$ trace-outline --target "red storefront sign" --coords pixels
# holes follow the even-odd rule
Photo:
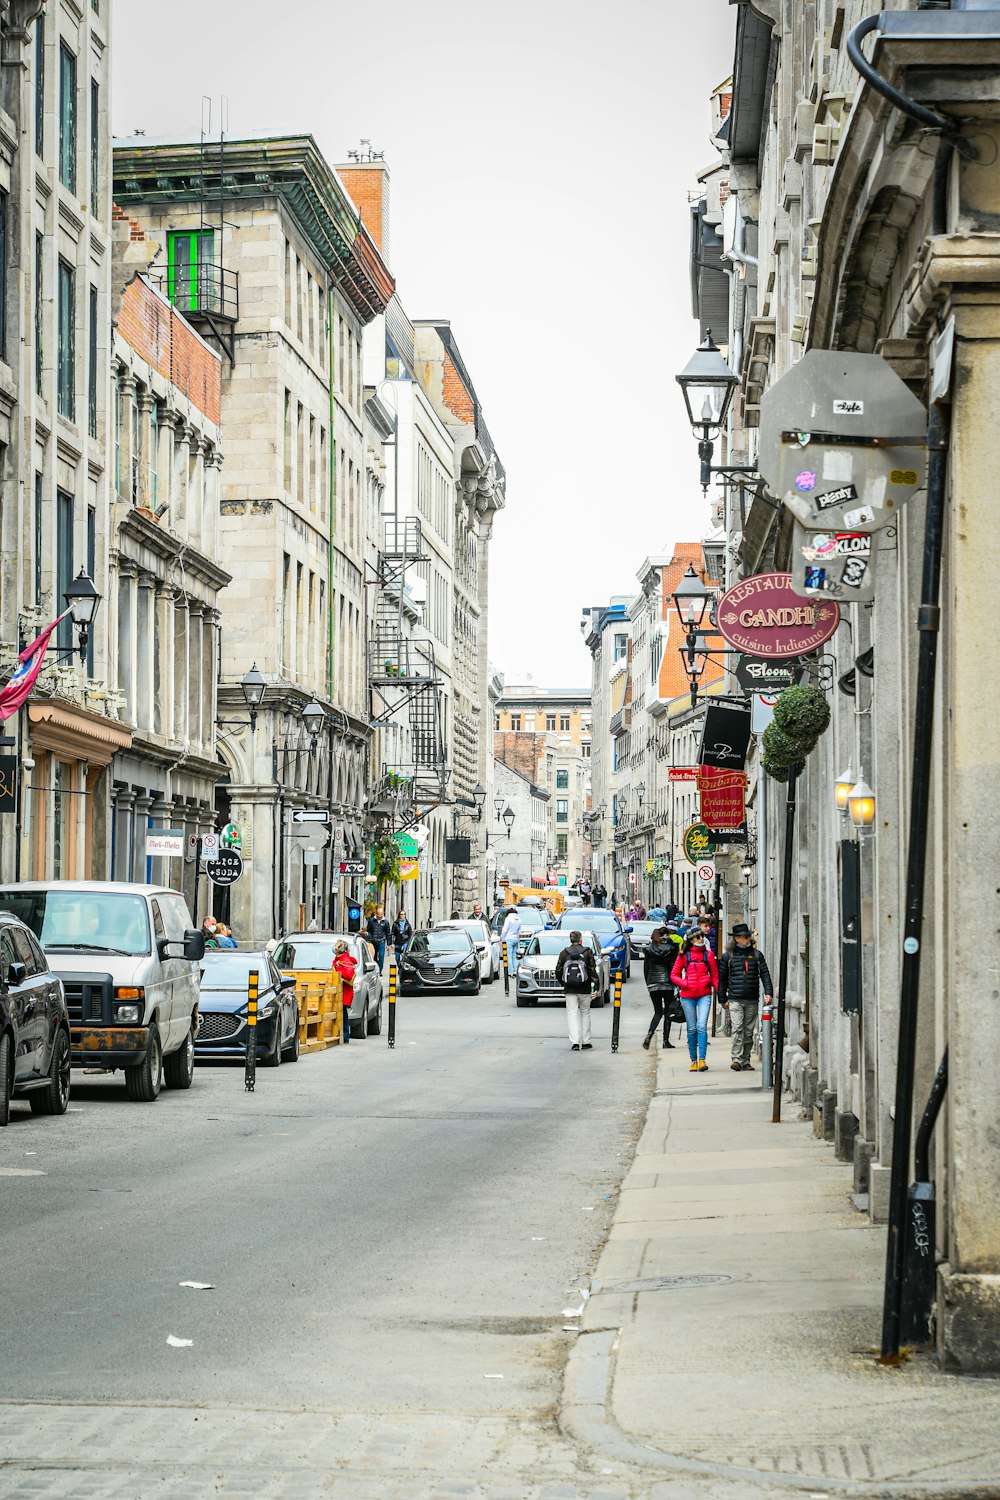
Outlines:
[[[668,771],[668,781],[671,783],[697,781],[699,767],[695,766],[689,767],[671,767]]]
[[[767,573],[747,579],[727,591],[718,602],[716,617],[718,629],[730,644],[751,655],[762,658],[781,659],[803,655],[818,648],[833,635],[840,621],[839,603],[825,599],[807,601],[792,591],[790,573]]]
[[[706,766],[700,769],[698,777],[701,819],[706,826],[714,830],[740,829],[745,820],[745,792],[747,784],[747,773]]]

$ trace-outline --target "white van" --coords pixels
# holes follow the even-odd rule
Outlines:
[[[163,1081],[171,1088],[189,1089],[194,1075],[194,1040],[197,1033],[201,959],[204,955],[204,935],[194,927],[183,895],[167,888],[121,882],[56,881],[19,883],[0,888],[0,907],[19,917],[35,934],[63,983],[70,1021],[73,1066],[124,1071],[128,1098],[138,1101],[155,1101]]]

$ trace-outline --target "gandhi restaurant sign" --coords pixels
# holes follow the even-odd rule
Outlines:
[[[717,605],[716,620],[718,628],[729,643],[742,651],[761,658],[782,659],[803,655],[819,647],[833,635],[840,621],[840,607],[835,601],[818,598],[812,603],[792,591],[790,573],[765,573],[739,583],[724,594]]]

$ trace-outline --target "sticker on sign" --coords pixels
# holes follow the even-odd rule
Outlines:
[[[701,884],[706,886],[714,883],[716,876],[716,866],[714,862],[706,861],[701,861],[696,868],[697,881]]]
[[[347,860],[341,862],[339,868],[340,874],[351,876],[360,876],[366,874],[366,866],[364,860]]]

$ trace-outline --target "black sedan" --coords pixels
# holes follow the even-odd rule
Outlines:
[[[200,1023],[195,1042],[196,1058],[206,1059],[245,1056],[247,1043],[248,982],[250,972],[256,969],[258,976],[258,1003],[255,1045],[258,1062],[277,1067],[283,1061],[296,1062],[299,1056],[299,1013],[294,978],[283,976],[267,951],[222,950],[206,952],[203,963],[200,997]]]
[[[66,1112],[70,1094],[70,1029],[62,981],[51,969],[35,937],[22,921],[6,913],[0,913],[0,1126],[8,1125],[11,1096],[25,1094],[33,1113],[59,1115]]]
[[[416,930],[399,961],[400,994],[450,990],[479,994],[481,986],[480,963],[476,948],[467,931],[455,929]]]

